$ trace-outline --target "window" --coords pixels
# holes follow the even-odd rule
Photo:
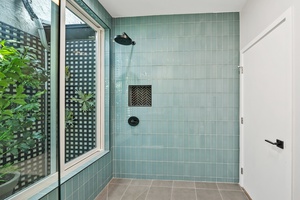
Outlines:
[[[58,20],[59,15],[55,11],[59,9],[59,6],[50,0],[26,2],[20,2],[17,7],[13,1],[7,1],[5,5],[6,11],[1,13],[0,27],[1,31],[0,36],[1,41],[6,40],[5,45],[1,45],[0,49],[1,65],[0,70],[1,74],[0,81],[2,82],[0,94],[2,102],[9,102],[4,106],[0,106],[0,183],[1,187],[0,192],[0,199],[8,198],[11,199],[29,199],[32,195],[49,188],[49,185],[58,186],[57,147],[58,108],[57,104],[58,98],[58,83],[57,79],[58,61],[58,44],[59,38],[58,31],[59,27]],[[8,67],[11,63],[15,63],[13,67]],[[8,54],[8,47],[12,53]],[[33,15],[36,21],[31,20]]]
[[[104,34],[104,29],[92,19],[84,15],[82,11],[67,2],[66,17],[64,21],[65,27],[65,41],[63,45],[65,50],[61,55],[64,61],[60,66],[65,66],[60,69],[60,79],[62,83],[60,90],[60,97],[61,105],[63,105],[64,115],[61,113],[60,127],[61,159],[61,169],[63,175],[68,173],[93,157],[101,153],[104,148],[104,68],[103,64]]]

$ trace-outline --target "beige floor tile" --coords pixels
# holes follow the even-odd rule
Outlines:
[[[222,200],[221,196],[218,190],[214,190],[200,189],[196,189],[197,199],[198,200]]]
[[[95,199],[96,200],[107,200],[107,187],[105,187],[101,192]]]
[[[154,180],[153,179],[152,184],[151,186],[158,187],[172,187],[173,183],[173,181],[158,180]]]
[[[220,192],[222,196],[223,200],[248,200],[248,199],[245,194],[241,191],[229,191],[224,190],[220,191]]]
[[[114,178],[109,182],[112,184],[130,184],[132,180],[133,179],[126,179]]]
[[[201,189],[215,189],[217,190],[218,188],[216,183],[204,182],[195,182],[195,187]]]
[[[132,185],[143,186],[150,186],[152,182],[152,180],[147,180],[133,179],[130,184]]]
[[[108,189],[108,200],[120,200],[126,190],[128,186],[129,185],[117,184],[109,184]]]
[[[120,199],[123,200],[132,200],[141,199],[139,200],[145,199],[147,193],[149,189],[149,187],[147,186],[134,186],[130,185],[127,189],[122,198]]]
[[[172,195],[172,200],[197,200],[196,193],[196,189],[184,188],[173,188]]]
[[[162,187],[151,187],[148,193],[146,200],[171,200],[171,194],[172,188]]]
[[[149,190],[148,190],[144,192],[135,200],[145,200]]]
[[[243,192],[238,184],[224,183],[197,182],[187,181],[176,181],[154,180],[126,179],[112,179],[109,185],[105,187],[101,193],[94,200],[172,200],[239,200],[248,200],[247,196]]]
[[[173,187],[176,188],[195,188],[195,182],[189,181],[174,181],[173,183]]]
[[[240,188],[239,184],[225,183],[217,183],[219,190],[234,190],[241,191],[241,186]]]

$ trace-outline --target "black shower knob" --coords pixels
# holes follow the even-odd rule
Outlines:
[[[137,117],[133,116],[129,118],[128,121],[129,125],[132,126],[137,126],[139,123],[139,119]]]

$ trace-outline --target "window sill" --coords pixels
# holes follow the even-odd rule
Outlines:
[[[104,150],[99,152],[98,152],[85,159],[82,164],[76,165],[76,167],[73,167],[68,170],[61,178],[61,184],[62,184],[80,172],[104,156],[109,152],[108,150]]]
[[[19,192],[9,197],[8,196],[8,200],[17,200],[26,199],[33,200],[42,198],[44,196],[49,193],[53,190],[58,187],[58,174],[57,172],[49,176],[44,179],[39,181]]]

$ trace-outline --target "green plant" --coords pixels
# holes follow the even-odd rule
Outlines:
[[[66,109],[65,112],[65,125],[66,127],[70,127],[74,125],[74,116],[73,112],[69,109]]]
[[[70,100],[77,102],[81,104],[81,110],[84,112],[86,112],[92,109],[95,105],[94,98],[94,94],[89,94],[91,93],[86,94],[81,91],[77,91],[77,93],[79,97],[80,98],[74,98],[74,97]]]
[[[65,66],[65,78],[67,82],[71,77],[71,74],[69,66]]]
[[[11,178],[10,174],[13,172],[17,171],[18,169],[18,167],[11,164],[12,163],[7,163],[9,164],[6,164],[2,167],[0,169],[0,185],[4,183],[10,179]]]
[[[37,141],[42,139],[43,135],[39,132],[35,132],[30,129],[41,116],[40,109],[40,104],[39,100],[45,92],[43,85],[47,79],[47,75],[44,69],[41,68],[38,60],[36,59],[34,54],[29,52],[35,50],[29,47],[18,48],[6,46],[6,41],[2,40],[0,43],[0,157],[10,152],[12,155],[16,155],[20,152],[25,152],[35,146]],[[0,166],[0,169],[2,176],[4,171],[7,173],[6,168],[8,168],[9,164],[6,166]],[[15,137],[16,133],[21,134],[21,137]],[[26,92],[30,89],[30,93]]]

